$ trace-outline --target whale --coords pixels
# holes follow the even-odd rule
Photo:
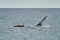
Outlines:
[[[42,26],[42,22],[48,17],[46,16],[42,19],[43,20],[36,25],[37,26]],[[19,25],[15,25],[14,27],[24,27],[24,24],[17,24]]]
[[[46,16],[42,19],[43,20],[36,25],[37,26],[42,26],[42,22],[48,17]]]

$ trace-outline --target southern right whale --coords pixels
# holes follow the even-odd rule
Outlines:
[[[48,17],[46,16],[42,19],[43,20],[36,25],[37,26],[42,26],[42,22]]]
[[[42,22],[48,17],[46,16],[45,16],[42,21],[37,24],[36,26],[42,26]],[[18,25],[13,26],[15,27],[24,27],[26,25],[20,24]]]

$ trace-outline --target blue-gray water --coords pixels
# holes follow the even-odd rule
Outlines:
[[[0,40],[60,40],[60,8],[17,8],[19,9],[15,8],[0,8]],[[46,16],[48,16],[44,22],[43,22],[41,27],[34,26],[37,24]],[[23,24],[26,26],[21,28],[19,27],[14,27],[12,26],[16,25],[19,24]]]

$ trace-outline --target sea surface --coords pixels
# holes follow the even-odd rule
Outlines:
[[[60,40],[60,8],[0,8],[0,40]],[[46,16],[48,17],[43,21],[42,26],[35,26]],[[19,25],[17,24],[24,24],[24,27],[14,27],[15,25]]]

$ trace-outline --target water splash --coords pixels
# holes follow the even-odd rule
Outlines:
[[[54,27],[50,25],[48,25],[50,24],[46,24],[40,27]]]

